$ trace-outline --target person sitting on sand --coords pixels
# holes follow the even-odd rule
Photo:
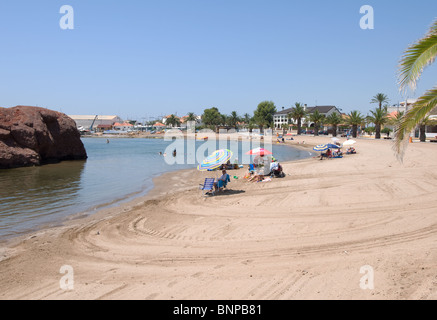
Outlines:
[[[279,162],[276,162],[271,164],[271,176],[274,177],[285,177],[285,174],[283,173],[283,169]]]
[[[328,158],[328,159],[332,157],[332,153],[331,149],[328,149],[326,153],[322,153],[321,156],[320,160],[323,160],[323,158]]]
[[[254,161],[254,165],[255,167],[259,167],[264,166],[264,156],[262,153],[261,155],[255,158]]]
[[[234,167],[231,163],[229,159],[226,164],[222,164],[220,167],[220,170],[230,170],[234,169]]]
[[[251,175],[253,176],[247,180],[251,182],[253,181],[258,182],[260,182],[264,180],[264,176],[260,174],[253,174],[255,175]]]
[[[347,154],[356,154],[356,151],[354,147],[350,147],[347,151]]]
[[[217,182],[214,182],[214,186],[216,192],[217,191],[222,188],[224,188],[226,187],[228,182],[230,182],[230,177],[226,170],[222,170],[222,174],[223,174],[219,179],[218,177]]]

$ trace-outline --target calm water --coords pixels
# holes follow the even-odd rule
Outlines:
[[[23,168],[8,170],[0,170],[0,240],[34,231],[44,226],[59,224],[67,217],[81,213],[89,214],[100,208],[116,204],[147,193],[153,187],[151,179],[166,172],[191,168],[195,169],[195,165],[168,165],[159,153],[164,151],[172,143],[159,139],[111,139],[108,145],[105,139],[87,138],[83,141],[89,157],[88,161],[63,162],[59,164],[28,168]],[[309,152],[281,145],[274,145],[272,150],[279,161],[288,161],[306,158],[310,156]],[[242,153],[243,147],[240,141],[238,158],[243,160]],[[248,142],[244,142],[245,150],[249,150]],[[202,146],[202,142],[196,142],[197,147]]]

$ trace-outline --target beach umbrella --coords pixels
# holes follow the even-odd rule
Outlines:
[[[344,141],[343,146],[350,146],[356,143],[356,141],[354,140],[349,140],[345,142]]]
[[[313,148],[314,151],[322,152],[328,150],[329,148],[327,144],[322,144],[324,145],[319,145]]]
[[[246,155],[272,155],[273,153],[263,148],[257,148],[255,149],[254,149],[246,153]]]
[[[329,150],[330,149],[340,149],[341,147],[337,145],[331,144],[327,144]]]
[[[200,171],[206,171],[213,170],[218,168],[223,164],[230,160],[233,154],[232,151],[226,149],[222,149],[216,151],[204,160],[197,168]]]

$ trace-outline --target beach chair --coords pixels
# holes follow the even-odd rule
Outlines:
[[[203,194],[205,197],[209,191],[213,196],[214,194],[214,185],[215,179],[213,178],[206,178],[204,184],[199,185],[199,189],[203,191],[208,191]]]

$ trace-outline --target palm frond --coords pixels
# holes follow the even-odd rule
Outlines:
[[[433,109],[437,107],[437,87],[432,88],[434,89],[429,90],[421,97],[418,100],[413,106],[403,117],[399,124],[395,130],[395,141],[394,148],[400,160],[402,160],[405,152],[406,143],[410,133],[414,128],[422,122]]]
[[[425,37],[419,40],[408,48],[402,57],[399,66],[399,84],[401,90],[405,90],[408,85],[414,90],[416,88],[417,82],[426,67],[433,63],[437,56],[437,20],[436,20]]]

